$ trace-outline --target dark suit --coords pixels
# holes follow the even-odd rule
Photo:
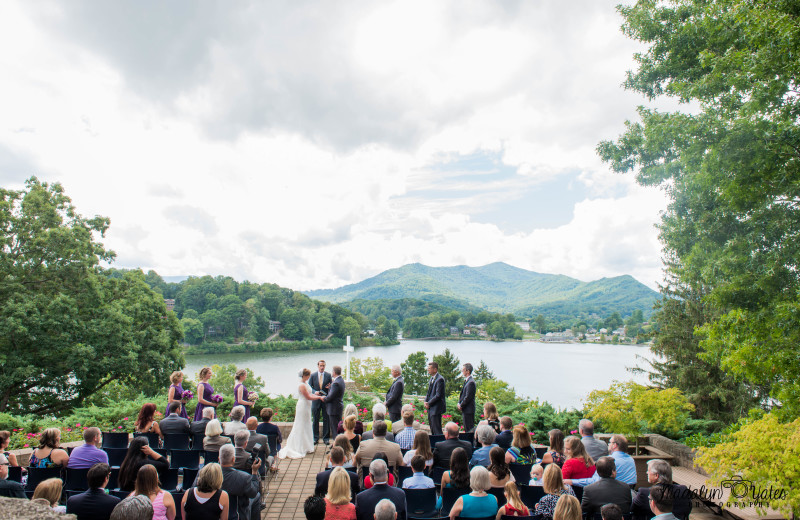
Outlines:
[[[360,493],[356,497],[356,508],[357,520],[374,520],[375,506],[383,499],[388,499],[395,504],[398,515],[398,520],[406,520],[406,500],[404,490],[392,487],[385,483],[380,484],[376,484],[371,488]]]
[[[630,486],[613,478],[603,478],[585,487],[581,503],[581,507],[583,512],[588,518],[592,518],[595,512],[599,513],[602,506],[609,503],[617,504],[621,508],[623,516],[630,512],[632,498]]]
[[[446,468],[450,468],[450,458],[453,450],[459,447],[463,448],[467,456],[467,460],[471,458],[473,449],[468,441],[457,439],[446,439],[446,440],[438,442],[433,449],[434,466]]]
[[[674,502],[672,514],[680,519],[687,520],[692,509],[691,493],[685,485],[672,484],[672,490]],[[649,496],[650,488],[641,487],[633,498],[632,502],[631,511],[635,520],[648,520],[655,516],[649,506]]]
[[[188,420],[179,416],[178,414],[174,413],[163,419],[159,422],[159,427],[163,435],[170,434],[190,434],[190,425]]]
[[[114,496],[106,494],[103,489],[98,488],[96,489],[91,489],[83,493],[68,498],[66,510],[68,514],[72,514],[76,515],[78,520],[108,520],[114,508],[121,500]]]
[[[5,497],[26,499],[26,495],[23,486],[19,483],[14,481],[6,480],[0,480],[0,496]]]
[[[504,430],[499,433],[495,438],[495,442],[497,445],[507,451],[510,448],[513,441],[513,434],[511,430]]]
[[[345,390],[345,384],[342,377],[338,376],[331,384],[328,394],[324,401],[327,414],[331,425],[337,425],[342,419],[343,407],[343,398]]]
[[[428,404],[428,412],[430,428],[433,435],[442,435],[442,416],[446,409],[445,394],[445,379],[437,372],[430,380],[428,389],[425,400]]]
[[[329,422],[327,413],[324,409],[324,402],[319,400],[313,400],[312,405],[313,433],[315,445],[318,442],[320,434],[319,429],[319,423],[320,415],[322,415],[323,427],[322,435],[324,442],[328,443],[331,436],[331,426]],[[314,372],[309,379],[309,383],[314,393],[320,391],[324,394],[328,393],[332,379],[331,374],[327,372],[323,372],[323,381],[321,387],[319,383],[319,372]]]
[[[467,377],[460,393],[459,404],[462,414],[465,432],[473,431],[474,425],[476,383],[471,375]]]
[[[385,400],[387,409],[391,422],[394,422],[401,419],[401,411],[403,403],[402,401],[404,390],[404,381],[402,376],[398,376],[393,382],[386,394]]]
[[[327,493],[330,476],[334,468],[331,468],[318,473],[316,477],[315,495],[319,496],[323,496]],[[358,476],[355,472],[347,471],[350,478],[351,502],[355,502],[356,495],[359,493],[360,487]]]
[[[223,478],[222,489],[228,493],[230,501],[229,513],[228,520],[247,520],[260,518],[260,484],[258,475],[249,474],[231,467],[222,467]],[[251,511],[250,503],[253,502],[255,511]],[[258,498],[257,502],[250,500]]]
[[[199,434],[205,434],[205,431],[207,423],[210,422],[210,419],[205,419],[197,421],[192,422],[190,426],[190,432],[192,435]]]

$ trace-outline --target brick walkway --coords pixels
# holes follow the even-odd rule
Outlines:
[[[302,459],[284,459],[278,461],[279,471],[276,478],[269,483],[269,494],[265,500],[266,507],[262,513],[262,519],[273,520],[283,519],[290,520],[306,520],[303,511],[303,504],[306,498],[314,493],[317,473],[322,470],[325,462],[326,446],[322,444],[318,444],[314,453],[308,455]]]

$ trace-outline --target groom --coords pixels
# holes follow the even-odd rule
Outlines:
[[[317,444],[320,436],[319,426],[320,414],[322,417],[323,426],[322,431],[322,437],[325,444],[328,444],[331,436],[331,427],[333,430],[333,435],[335,438],[337,425],[330,426],[327,413],[324,409],[323,402],[315,399],[312,403],[313,430],[314,444]],[[328,391],[332,382],[331,375],[325,371],[326,363],[323,359],[318,362],[318,372],[313,374],[309,380],[310,386],[316,395],[325,395]]]
[[[325,404],[331,430],[335,430],[342,419],[343,407],[343,398],[345,390],[345,384],[341,374],[342,368],[339,366],[334,366],[332,370],[333,376],[333,380],[327,395],[323,401]]]

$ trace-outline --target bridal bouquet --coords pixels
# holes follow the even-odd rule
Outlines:
[[[253,402],[255,402],[258,398],[258,394],[255,392],[249,392],[248,397],[248,401]]]
[[[211,401],[218,404],[223,402],[223,400],[224,400],[222,396],[218,394],[215,394],[211,396],[210,401]]]
[[[181,401],[185,403],[186,403],[193,399],[194,395],[190,390],[185,390],[181,395]]]

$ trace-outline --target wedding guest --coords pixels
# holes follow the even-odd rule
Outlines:
[[[355,467],[354,459],[355,453],[350,442],[347,438],[345,434],[341,434],[336,436],[333,443],[333,447],[339,447],[343,450],[345,459],[343,466],[345,468],[351,468]],[[332,466],[331,465],[330,460],[328,463],[328,467]]]
[[[511,447],[513,440],[512,428],[513,424],[511,418],[507,416],[499,417],[500,431],[496,436],[495,443],[506,451]]]
[[[541,463],[544,467],[549,464],[556,464],[560,467],[563,467],[566,457],[564,454],[564,435],[562,431],[558,429],[553,429],[548,432],[549,440],[549,450],[543,455]]]
[[[212,402],[211,398],[214,394],[214,388],[207,382],[214,376],[210,367],[203,367],[199,373],[199,382],[196,395],[198,403],[195,409],[194,420],[197,421],[201,420],[203,416],[203,409],[206,407],[213,407],[215,410],[219,403]]]
[[[386,422],[377,420],[373,427],[374,438],[369,440],[362,441],[355,455],[355,464],[357,468],[364,466],[371,462],[375,453],[382,452],[386,454],[390,465],[395,466],[401,466],[405,465],[400,447],[396,443],[387,441],[385,437],[386,431]]]
[[[497,498],[493,495],[486,493],[490,486],[490,478],[488,470],[482,466],[475,466],[470,472],[470,485],[472,492],[458,498],[450,511],[450,519],[454,519],[458,517],[467,518],[484,518],[496,515],[498,510]]]
[[[404,422],[402,418],[403,414],[407,411],[409,411],[414,415],[414,407],[409,403],[403,405],[401,409],[401,419],[393,422],[392,425],[392,432],[396,435],[401,432],[404,428]],[[415,419],[412,426],[415,430],[419,430],[421,427],[421,423]]]
[[[502,448],[496,446],[490,449],[490,463],[487,469],[488,469],[490,476],[490,481],[491,487],[496,488],[504,487],[507,482],[514,482],[514,478],[507,463],[505,461],[505,453]]]
[[[412,449],[414,439],[417,431],[413,428],[414,414],[412,410],[405,410],[402,415],[403,419],[404,427],[395,437],[395,440],[402,449]]]
[[[149,464],[142,465],[137,474],[133,495],[140,495],[144,496],[152,503],[153,511],[152,520],[174,520],[176,513],[176,506],[172,495],[159,487],[158,473],[153,465]]]
[[[606,504],[602,506],[600,511],[602,520],[622,520],[623,517],[621,508],[615,504]]]
[[[208,407],[203,410],[203,416],[201,420],[192,422],[190,426],[190,432],[193,436],[201,434],[205,435],[206,426],[214,417],[215,412],[214,408]]]
[[[585,419],[581,419],[579,422],[579,433],[581,436],[581,442],[583,443],[585,450],[592,459],[592,460],[596,460],[603,456],[608,456],[608,446],[604,441],[594,438],[594,427],[592,421]]]
[[[529,485],[532,486],[542,486],[542,484],[544,469],[541,464],[534,464],[531,469]]]
[[[324,498],[320,496],[308,496],[304,503],[304,513],[306,520],[325,520],[326,504]]]
[[[137,418],[134,424],[134,433],[155,433],[162,437],[159,425],[154,419],[156,409],[156,405],[152,403],[145,403],[141,408]]]
[[[388,484],[388,469],[386,463],[382,460],[373,460],[369,466],[369,475],[374,484],[371,489],[364,490],[356,496],[356,508],[358,520],[373,520],[376,509],[376,505],[384,499],[388,499],[393,503],[400,518],[406,518],[406,500],[404,491],[401,489],[397,489]]]
[[[111,469],[108,464],[100,463],[92,466],[87,473],[87,480],[88,490],[68,498],[66,512],[77,516],[78,520],[108,520],[114,508],[121,501],[117,497],[106,494],[105,489],[108,484],[111,473]]]
[[[250,411],[255,402],[249,400],[249,393],[247,388],[245,387],[244,382],[247,377],[247,373],[246,369],[239,369],[235,374],[234,400],[233,407],[240,405],[244,407],[244,414],[243,421],[246,421],[250,416]]]
[[[229,518],[233,520],[255,520],[261,518],[261,493],[259,473],[262,462],[259,458],[254,459],[250,472],[241,471],[233,467],[235,460],[235,450],[231,445],[221,446],[219,453],[219,462],[223,476],[222,489],[227,492],[230,503],[230,510]]]
[[[354,428],[354,432],[358,435],[363,435],[364,431],[364,425],[362,421],[358,420],[358,409],[356,405],[350,402],[345,408],[344,412],[343,417],[348,417],[346,416],[352,415],[356,416],[356,423]],[[340,421],[337,427],[337,434],[344,433],[344,426],[343,421]]]
[[[249,438],[249,432],[245,431],[238,431],[234,436],[233,444],[235,449],[234,458],[235,458],[233,467],[239,470],[251,473],[252,469],[252,463],[249,461],[251,453],[246,449]]]
[[[672,512],[674,516],[682,520],[688,519],[692,509],[692,494],[686,486],[673,483],[672,478],[672,468],[668,462],[660,459],[654,459],[647,462],[647,477],[650,484],[661,484],[670,489],[674,504]],[[631,510],[634,520],[648,520],[657,514],[652,509],[649,502],[650,487],[641,486],[633,498]]]
[[[536,462],[537,457],[534,449],[532,448],[530,435],[525,425],[521,424],[514,427],[513,432],[513,440],[505,455],[505,461],[510,464],[512,463],[521,464],[531,464]]]
[[[218,419],[214,419],[209,421],[206,427],[204,440],[203,441],[203,447],[205,451],[214,451],[218,452],[220,447],[226,444],[230,444],[232,440],[228,437],[222,436],[223,430],[221,423]]]
[[[138,495],[136,496],[129,496],[117,504],[111,514],[110,520],[151,520],[154,512],[151,502],[144,496]]]
[[[373,457],[373,461],[379,460],[387,464],[388,468],[388,459],[387,455],[383,452],[376,452]],[[371,476],[367,475],[364,481],[364,488],[369,489],[373,487],[374,483]],[[394,486],[395,479],[393,472],[389,471],[388,476],[388,486]]]
[[[403,458],[404,464],[409,465],[412,458],[416,455],[422,456],[427,466],[429,467],[433,465],[433,455],[430,443],[430,435],[425,431],[420,430],[416,432],[414,439],[413,445],[411,450],[407,451]]]
[[[118,478],[119,488],[124,491],[132,491],[135,486],[135,482],[139,469],[144,465],[149,464],[153,465],[158,472],[161,481],[169,468],[169,462],[165,457],[154,451],[149,445],[149,440],[145,437],[136,437],[130,443],[126,456],[121,464]]]
[[[504,487],[504,494],[506,498],[506,504],[500,507],[497,513],[496,520],[501,520],[502,516],[530,516],[530,511],[526,505],[522,502],[517,486],[514,482],[507,482]]]
[[[188,419],[182,417],[178,414],[181,408],[181,404],[173,401],[168,407],[169,415],[162,419],[158,424],[162,439],[164,435],[171,434],[190,434],[190,425]]]
[[[483,409],[483,415],[484,419],[479,422],[479,426],[482,425],[487,425],[491,427],[495,432],[495,434],[499,434],[501,430],[500,429],[500,425],[498,413],[495,405],[491,402],[485,402]]]
[[[468,459],[472,456],[472,446],[470,442],[458,439],[459,431],[459,426],[453,422],[448,422],[445,426],[444,430],[445,440],[437,442],[433,449],[434,459],[434,466],[446,468],[449,467],[449,460],[453,450],[460,447],[466,452]]]
[[[545,519],[552,519],[554,510],[559,499],[562,495],[567,494],[574,496],[574,493],[571,487],[564,484],[561,468],[556,464],[550,464],[545,468],[543,479],[543,491],[547,494],[540,499],[535,508],[535,513],[541,515]]]
[[[252,452],[257,444],[262,446],[256,455],[263,461],[261,468],[261,475],[264,477],[267,467],[277,470],[277,466],[273,467],[274,459],[275,454],[271,453],[267,436],[257,432],[258,422],[255,417],[249,417],[246,422],[248,437],[246,448],[247,452]]]
[[[584,445],[577,436],[570,436],[565,439],[565,452],[567,459],[563,466],[563,479],[579,479],[592,477],[595,471],[595,466],[594,461],[585,450]]]
[[[386,406],[382,403],[375,403],[372,408],[372,414],[373,420],[364,425],[365,432],[371,431],[374,423],[376,420],[385,421],[386,419]],[[387,422],[387,432],[391,432],[391,422]]]
[[[347,415],[343,421],[345,430],[343,434],[349,441],[352,447],[353,451],[357,451],[361,440],[361,436],[355,433],[356,417],[355,415]]]
[[[69,460],[69,456],[65,450],[59,448],[61,439],[61,430],[57,428],[49,428],[43,431],[39,440],[39,445],[32,453],[29,462],[29,466],[38,468],[59,467],[64,467],[68,465]]]
[[[491,448],[498,446],[494,442],[496,435],[495,431],[489,424],[480,424],[476,429],[476,441],[482,446],[473,452],[470,462],[470,466],[474,467],[479,465],[487,468],[491,460],[489,459]]]
[[[259,414],[263,422],[259,423],[258,427],[256,428],[256,432],[267,436],[271,435],[275,435],[277,440],[276,441],[278,451],[281,449],[282,435],[280,428],[271,422],[275,412],[270,408],[262,408]]]
[[[355,505],[351,501],[351,481],[347,471],[341,467],[335,467],[332,471],[329,479],[327,492],[325,496],[326,509],[325,520],[357,520]]]
[[[55,512],[64,513],[66,512],[66,507],[59,504],[63,488],[63,484],[60,478],[51,478],[40,482],[36,487],[32,499],[42,499],[47,501],[49,505]]]
[[[374,519],[377,520],[396,520],[403,517],[398,517],[397,508],[391,500],[387,499],[381,499],[377,504],[375,508]]]
[[[442,496],[445,488],[468,489],[470,484],[469,458],[466,451],[460,447],[453,449],[449,457],[449,470],[444,472],[442,476],[440,492],[437,501],[436,510],[442,509]]]
[[[166,416],[170,415],[169,405],[174,402],[178,403],[180,405],[180,409],[177,414],[184,419],[188,419],[188,417],[182,395],[184,391],[182,384],[185,375],[180,371],[176,371],[171,374],[170,378],[171,384],[168,391],[167,407],[164,414]]]
[[[21,483],[7,480],[9,471],[8,468],[8,461],[4,455],[0,453],[0,497],[4,497],[26,499],[24,488]]]
[[[337,467],[342,467],[345,461],[345,456],[343,450],[337,446],[332,446],[330,454],[330,462],[331,468],[322,471],[317,474],[315,492],[316,495],[323,496],[327,493],[329,480],[333,469]],[[360,488],[358,477],[354,472],[347,472],[350,478],[351,494],[351,500],[355,501],[355,495],[359,492]]]
[[[230,413],[230,421],[225,423],[224,428],[224,435],[233,435],[237,432],[247,429],[243,421],[245,414],[245,407],[241,405],[238,405],[233,407],[232,411]]]
[[[0,431],[0,452],[5,456],[8,461],[10,466],[17,466],[19,465],[15,454],[9,452],[7,449],[10,443],[10,439],[11,435],[9,431]]]
[[[196,479],[196,486],[189,489],[184,493],[181,504],[182,513],[180,517],[186,520],[201,519],[227,519],[229,515],[230,503],[228,493],[222,490],[223,476],[221,466],[217,463],[210,463],[203,466]]]
[[[584,487],[583,496],[581,502],[581,509],[589,518],[593,517],[595,512],[599,512],[601,507],[608,503],[614,503],[621,507],[623,514],[629,513],[631,508],[631,489],[628,484],[616,479],[616,469],[615,458],[608,456],[599,458],[596,464],[596,471],[599,476],[599,480]]]
[[[108,463],[108,456],[106,452],[100,449],[102,438],[102,434],[99,428],[91,427],[84,430],[83,435],[84,444],[75,448],[72,452],[67,467],[74,469],[87,469],[98,463]]]
[[[559,498],[553,513],[553,520],[580,520],[583,518],[580,504],[576,497],[568,495],[564,495]]]
[[[435,485],[432,479],[424,474],[425,466],[426,468],[425,459],[419,455],[415,455],[410,462],[411,467],[413,471],[413,475],[403,480],[401,488],[406,489],[431,489],[435,487]]]

